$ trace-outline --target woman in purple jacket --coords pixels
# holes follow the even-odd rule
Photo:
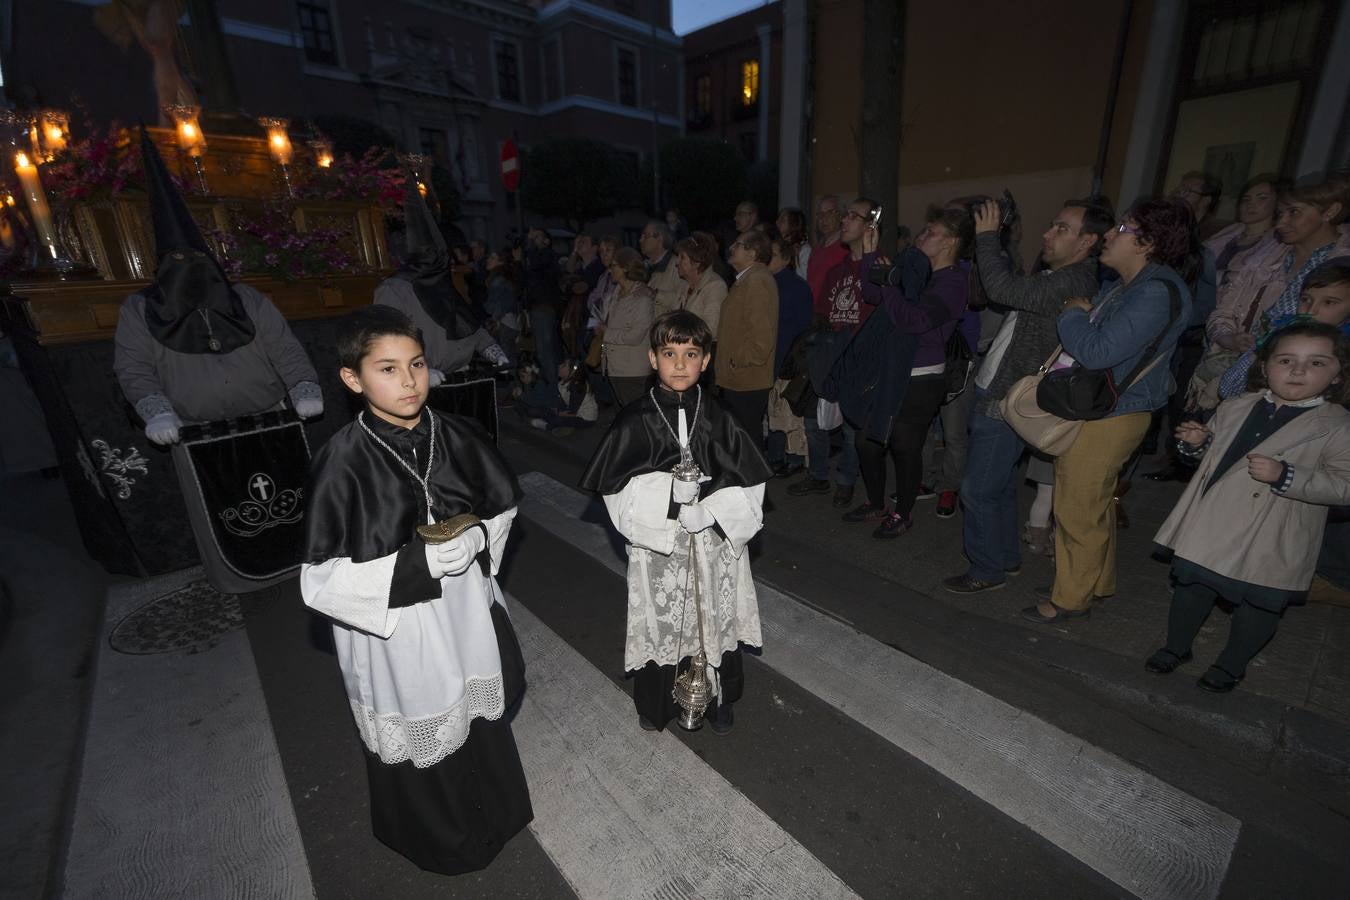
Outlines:
[[[903,400],[891,423],[889,438],[884,444],[858,433],[860,471],[868,492],[866,502],[842,516],[845,521],[876,523],[873,538],[886,539],[898,537],[912,528],[911,514],[923,471],[923,446],[930,425],[946,395],[945,361],[947,341],[966,311],[971,274],[959,261],[969,257],[973,242],[973,220],[965,209],[932,207],[928,213],[927,224],[914,243],[931,265],[931,274],[917,302],[908,301],[899,288],[878,286],[864,279],[863,299],[880,307],[875,314],[888,314],[897,332],[918,336]],[[892,509],[885,508],[887,454],[893,462],[897,488]],[[874,244],[864,252],[873,251],[877,232],[869,230],[867,240]]]

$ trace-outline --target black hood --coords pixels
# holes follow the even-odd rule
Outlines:
[[[410,282],[424,311],[444,330],[448,339],[459,340],[473,335],[482,326],[482,315],[461,296],[454,286],[451,275],[449,253],[445,239],[428,206],[417,188],[417,179],[410,175],[406,182],[405,205],[405,251],[402,265],[394,276]]]
[[[142,126],[141,144],[156,253],[156,280],[142,292],[146,300],[145,317],[150,333],[162,344],[180,353],[226,353],[250,343],[255,333],[253,323],[186,206],[156,147]]]

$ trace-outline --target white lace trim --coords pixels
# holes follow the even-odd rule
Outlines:
[[[429,768],[459,749],[466,742],[472,719],[498,720],[503,714],[505,706],[502,676],[483,679],[471,679],[466,682],[464,695],[458,703],[441,713],[421,718],[409,718],[397,713],[378,715],[375,710],[356,701],[349,701],[360,736],[368,749],[379,756],[382,762],[390,764],[411,760],[416,768]]]

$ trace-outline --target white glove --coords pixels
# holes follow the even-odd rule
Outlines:
[[[695,502],[682,505],[679,511],[678,519],[681,525],[691,534],[700,532],[715,524],[715,517],[700,503]]]
[[[308,419],[313,418],[322,414],[324,407],[322,399],[302,399],[294,402],[294,408],[297,415],[303,419]]]
[[[477,556],[487,544],[483,528],[475,527],[453,540],[439,544],[428,544],[425,548],[429,573],[436,579],[462,574],[471,566]]]
[[[170,410],[153,416],[146,422],[145,431],[148,438],[154,443],[161,446],[177,443],[179,439],[179,430],[183,424],[175,412]]]
[[[497,343],[493,343],[481,349],[479,354],[487,361],[498,368],[508,366],[511,363],[501,346]]]
[[[684,481],[673,477],[672,482],[672,500],[678,504],[687,504],[697,502],[699,493],[699,484],[696,482]]]
[[[436,368],[429,368],[429,386],[434,388],[441,385],[445,380],[445,376],[444,372]]]

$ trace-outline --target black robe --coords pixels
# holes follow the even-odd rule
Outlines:
[[[517,639],[504,609],[494,601],[489,612],[500,659],[507,714],[496,720],[473,717],[464,743],[435,764],[419,769],[411,759],[390,764],[365,747],[373,832],[378,839],[425,870],[453,875],[485,868],[504,844],[533,819],[527,785],[508,719],[524,691],[524,665]],[[426,520],[426,501],[421,485],[361,428],[357,421],[341,429],[315,456],[308,494],[306,562],[317,565],[339,557],[366,564],[397,554],[389,591],[389,608],[406,607],[441,597],[441,583],[430,576],[415,527]],[[515,478],[482,427],[464,417],[436,414],[436,459],[429,479],[433,513],[438,520],[470,510],[485,521],[515,507],[521,494]],[[389,424],[366,412],[363,419],[373,432],[421,474],[425,469],[432,428],[427,412],[411,431]]]

